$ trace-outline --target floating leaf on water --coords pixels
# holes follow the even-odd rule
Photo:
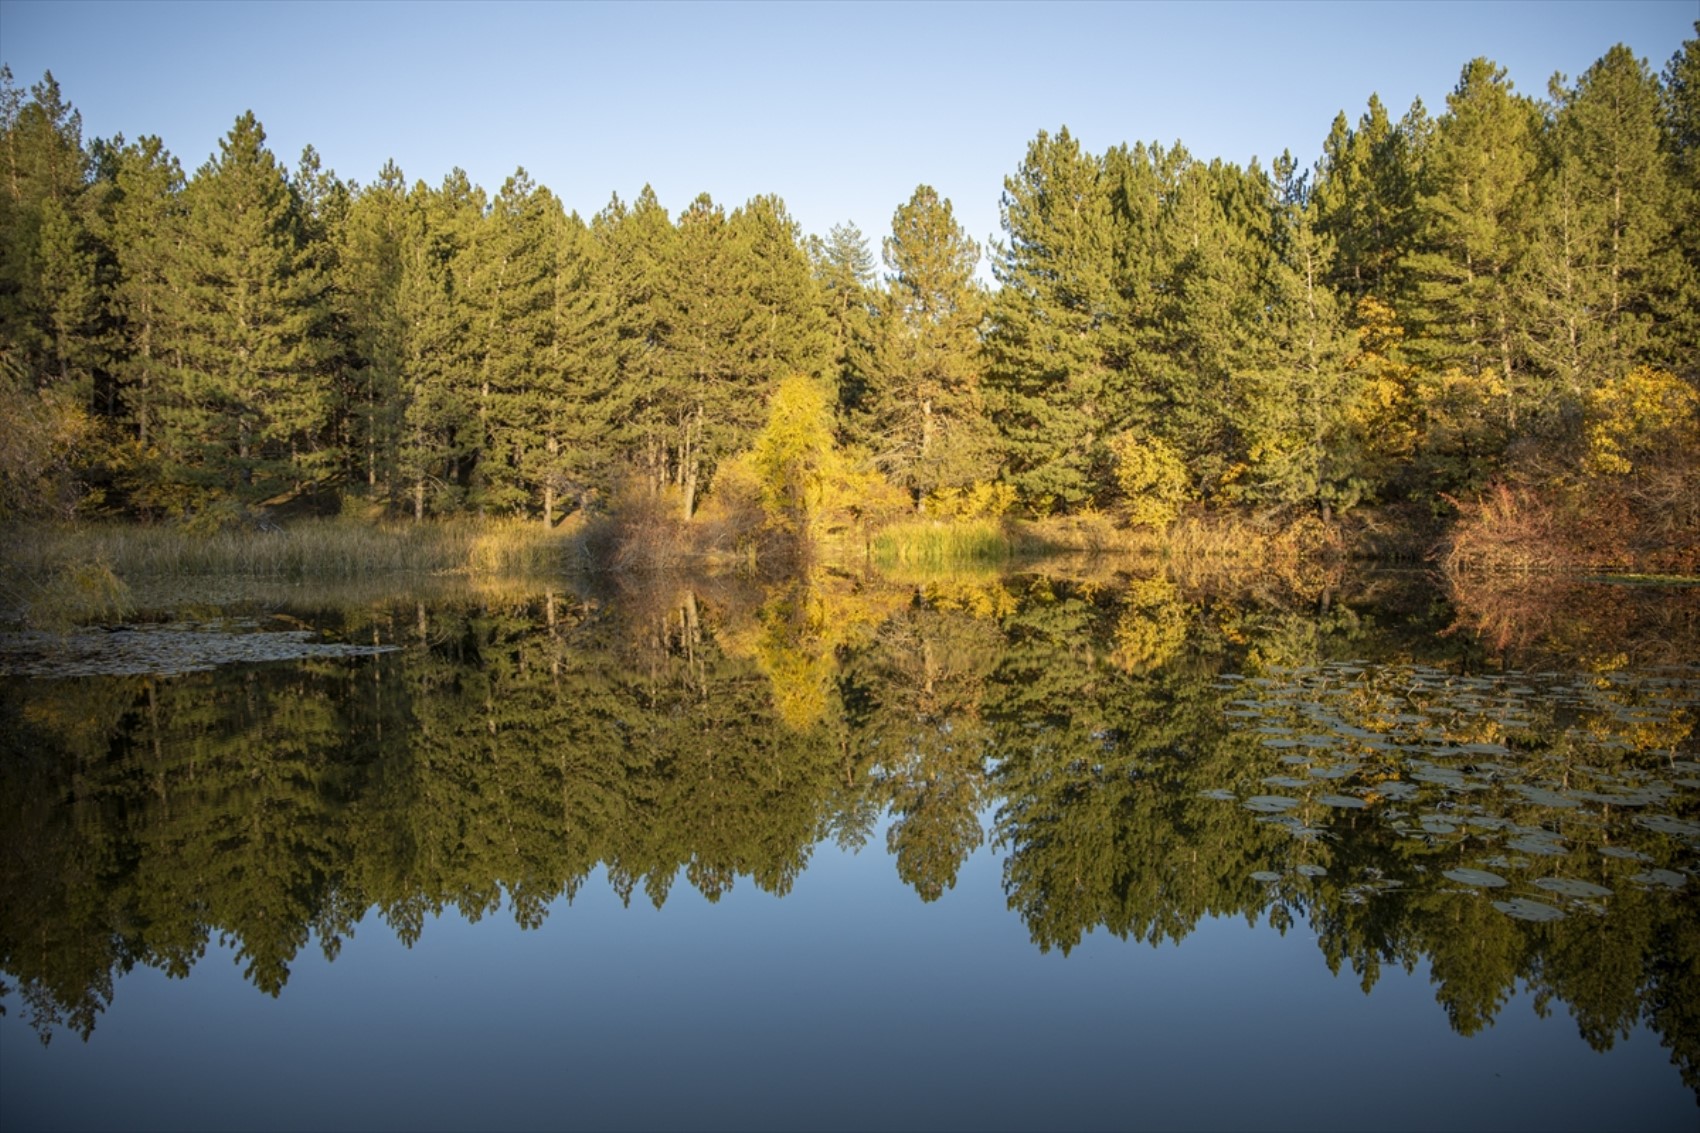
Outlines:
[[[1648,861],[1652,860],[1649,855],[1626,847],[1616,846],[1606,846],[1599,849],[1600,855],[1612,858],[1633,861]]]
[[[1250,876],[1253,880],[1267,883],[1278,882],[1282,875],[1276,872],[1261,870],[1252,872]]]
[[[1199,792],[1199,797],[1220,801],[1231,801],[1237,797],[1234,792],[1223,788],[1216,788]]]
[[[1347,777],[1356,770],[1352,767],[1313,767],[1309,769],[1309,774],[1312,778],[1319,779],[1332,780]]]
[[[1634,819],[1637,824],[1655,831],[1685,838],[1700,838],[1700,823],[1680,819],[1667,815],[1639,815]]]
[[[1329,806],[1348,809],[1364,809],[1368,804],[1364,799],[1356,797],[1331,794],[1319,796],[1318,801]]]
[[[1675,784],[1686,788],[1695,789],[1700,789],[1700,779],[1686,778],[1674,779]]]
[[[1302,864],[1297,867],[1297,872],[1301,875],[1308,878],[1316,878],[1326,876],[1327,872],[1326,867],[1314,864]]]
[[[1530,854],[1548,856],[1562,855],[1564,851],[1563,839],[1556,835],[1548,834],[1544,835],[1522,835],[1506,843],[1508,848]]]
[[[1280,749],[1290,748],[1299,746],[1299,742],[1295,739],[1277,736],[1266,736],[1262,741],[1263,745],[1271,748]]]
[[[1243,718],[1257,718],[1263,714],[1255,709],[1240,709],[1230,708],[1223,711],[1223,715],[1228,717]]]
[[[1527,801],[1538,805],[1564,809],[1575,808],[1581,805],[1573,798],[1545,788],[1520,784],[1516,784],[1512,787]]]
[[[1307,734],[1299,738],[1300,744],[1305,747],[1322,749],[1334,746],[1338,741],[1338,737],[1327,735]]]
[[[1674,871],[1662,869],[1653,869],[1632,875],[1631,880],[1644,885],[1663,888],[1676,889],[1682,888],[1686,885],[1687,877]]]
[[[1376,785],[1376,790],[1385,798],[1397,801],[1407,800],[1419,794],[1421,789],[1413,784],[1402,781],[1385,781]]]
[[[1492,743],[1469,743],[1460,746],[1461,751],[1472,754],[1487,754],[1506,755],[1510,754],[1509,749],[1502,744]]]
[[[1276,775],[1267,777],[1262,780],[1263,784],[1274,787],[1289,788],[1287,789],[1300,788],[1308,785],[1308,780],[1287,776]]]
[[[1500,875],[1487,871],[1461,867],[1444,871],[1442,876],[1465,885],[1482,888],[1496,888],[1505,886],[1510,883]]]
[[[1491,902],[1494,908],[1516,919],[1534,922],[1549,922],[1563,919],[1565,915],[1562,911],[1552,906],[1524,898],[1512,898],[1507,900]]]
[[[1301,765],[1306,764],[1311,760],[1309,756],[1301,754],[1288,754],[1280,757],[1280,762],[1287,765]]]
[[[1259,795],[1247,799],[1241,804],[1247,809],[1263,813],[1280,813],[1291,809],[1299,805],[1299,800],[1285,796]]]
[[[1574,898],[1602,898],[1611,896],[1613,891],[1605,887],[1581,880],[1565,878],[1541,878],[1534,881],[1535,886],[1547,891]]]
[[[1554,834],[1544,835],[1526,834],[1506,842],[1506,849],[1513,849],[1524,854],[1541,854],[1548,857],[1556,857],[1564,851],[1564,839]]]
[[[1455,832],[1457,828],[1454,824],[1446,820],[1433,816],[1424,816],[1419,820],[1423,830],[1431,834],[1450,834]]]

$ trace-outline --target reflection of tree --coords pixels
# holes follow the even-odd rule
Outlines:
[[[527,927],[602,867],[618,893],[662,904],[679,876],[713,900],[740,880],[786,893],[823,837],[860,846],[884,812],[897,876],[929,901],[949,890],[993,811],[1008,901],[1041,949],[1069,950],[1094,929],[1144,941],[1182,940],[1204,916],[1233,915],[1314,929],[1324,961],[1373,987],[1384,967],[1428,964],[1438,1001],[1461,1032],[1488,1025],[1519,983],[1567,1005],[1586,1041],[1604,1048],[1642,1019],[1659,1031],[1690,1081],[1700,1085],[1696,904],[1656,886],[1694,877],[1695,839],[1635,821],[1638,814],[1692,821],[1693,680],[1644,674],[1620,658],[1562,679],[1500,675],[1460,636],[1435,641],[1421,602],[1400,606],[1393,632],[1347,602],[1305,612],[1187,594],[1161,581],[954,580],[901,588],[821,572],[768,589],[659,582],[629,594],[493,594],[453,609],[403,606],[313,617],[318,629],[407,647],[375,658],[228,669],[176,678],[9,682],[0,687],[0,964],[38,1028],[90,1032],[118,974],[139,963],[186,975],[214,938],[232,940],[251,981],[275,995],[310,938],[332,955],[370,908],[409,943],[445,908],[475,919],[507,910]],[[1489,902],[1513,894],[1570,912],[1550,924],[1513,920]],[[1573,901],[1533,886],[1545,877],[1599,885],[1609,898]],[[1508,886],[1487,893],[1445,879],[1459,869],[1498,871]],[[1271,793],[1287,801],[1264,813],[1241,802]]]
[[[982,712],[987,676],[997,660],[1001,638],[995,623],[920,605],[886,621],[872,647],[854,664],[855,684],[871,691],[853,721],[858,746],[871,768],[871,788],[893,813],[886,837],[900,877],[929,902],[954,886],[957,872],[983,838],[979,814],[984,800],[988,735]]]

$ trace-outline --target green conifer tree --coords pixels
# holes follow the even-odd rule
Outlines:
[[[325,280],[304,252],[301,219],[287,179],[266,145],[264,131],[250,111],[239,117],[215,156],[198,171],[187,187],[188,214],[180,256],[173,259],[171,288],[180,296],[181,363],[173,373],[172,396],[161,404],[161,440],[174,477],[189,490],[183,504],[194,507],[222,500],[251,504],[303,485],[322,470],[333,401],[322,367],[322,343],[315,336],[323,318]]]

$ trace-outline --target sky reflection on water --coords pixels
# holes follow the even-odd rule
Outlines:
[[[252,664],[253,640],[204,670],[12,679],[0,686],[0,979],[0,1126],[32,1128],[618,1128],[1693,1129],[1700,986],[1693,892],[1700,851],[1694,729],[1700,674],[1680,661],[1694,605],[1664,603],[1615,641],[1542,623],[1546,654],[1434,633],[1464,619],[1424,598],[1286,607],[1188,594],[1158,579],[1109,584],[1025,578],[889,589],[827,578],[763,593],[683,592],[647,602],[558,593],[447,604],[385,603],[286,618],[288,658]],[[264,613],[234,627],[252,637],[273,624]]]

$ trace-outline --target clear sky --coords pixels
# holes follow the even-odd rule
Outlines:
[[[1416,96],[1439,112],[1465,61],[1482,54],[1506,67],[1518,90],[1541,95],[1555,70],[1574,77],[1619,41],[1660,71],[1700,19],[1700,0],[1479,3],[616,3],[113,3],[0,0],[0,56],[26,88],[50,69],[83,116],[85,138],[158,134],[192,173],[244,109],[257,113],[277,154],[291,167],[309,142],[341,176],[366,183],[393,157],[410,179],[437,183],[456,165],[493,193],[518,164],[588,218],[616,192],[629,201],[647,181],[675,214],[703,190],[730,207],[757,193],[777,192],[809,233],[851,220],[877,245],[896,207],[923,181],[953,200],[960,222],[981,242],[998,233],[998,195],[1037,131],[1066,125],[1094,153],[1124,141],[1183,142],[1196,156],[1268,160],[1285,149],[1311,163],[1338,110],[1356,120],[1374,91],[1397,117]]]

